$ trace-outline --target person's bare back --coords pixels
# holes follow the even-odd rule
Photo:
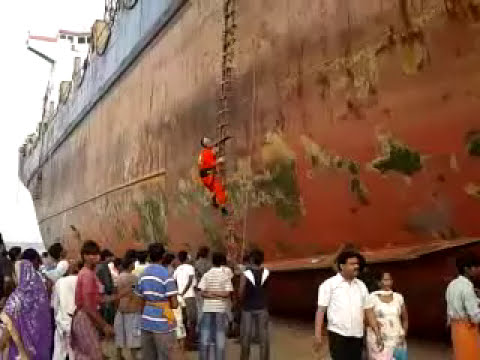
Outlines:
[[[119,300],[118,311],[125,313],[140,313],[142,310],[142,300],[133,293],[133,289],[138,279],[136,275],[126,272],[122,272],[119,276],[117,280],[118,293],[122,293],[125,291],[130,290],[130,294],[124,297]]]

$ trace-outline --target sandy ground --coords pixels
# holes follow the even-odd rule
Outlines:
[[[313,325],[297,324],[276,319],[272,321],[271,334],[271,349],[272,353],[271,360],[330,360],[327,347],[318,355],[314,354],[312,349],[313,339]],[[414,340],[409,340],[409,360],[451,360],[451,350],[444,344],[431,343]],[[229,341],[227,349],[227,359],[240,359],[239,345],[234,341]],[[251,354],[251,360],[258,360],[258,347],[255,346]],[[193,360],[198,358],[197,353],[190,353],[189,359]]]

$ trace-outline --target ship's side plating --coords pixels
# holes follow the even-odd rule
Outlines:
[[[315,2],[307,1],[241,1],[238,6],[236,95],[232,125],[235,137],[227,151],[231,170],[230,193],[240,226],[249,242],[267,247],[271,259],[334,251],[343,241],[370,248],[410,244],[430,239],[478,235],[480,224],[474,219],[478,206],[478,122],[476,118],[478,107],[478,46],[474,8],[445,8],[444,1],[429,1]],[[220,76],[223,21],[222,1],[186,2],[138,59],[127,69],[105,93],[55,151],[48,153],[62,133],[49,132],[41,153],[42,191],[36,207],[45,241],[64,236],[72,226],[84,237],[93,237],[112,246],[133,241],[169,240],[176,242],[217,241],[221,235],[221,225],[211,212],[194,170],[199,137],[215,133]],[[29,179],[38,159],[23,160],[22,179]],[[70,107],[53,122],[68,122],[77,99],[73,96]],[[185,224],[183,214],[196,213],[194,224]],[[110,51],[120,49],[122,39],[118,36]],[[108,67],[109,49],[102,65]]]
[[[229,196],[235,210],[235,229],[240,245],[264,247],[269,260],[291,259],[334,252],[345,242],[374,252],[389,248],[428,245],[437,240],[454,243],[457,238],[479,236],[480,186],[480,77],[479,6],[476,1],[436,0],[317,0],[241,0],[236,8],[234,101],[228,130],[235,137],[227,146]],[[50,151],[64,132],[55,123],[70,123],[79,100],[74,96],[47,130],[43,147],[22,159],[21,177],[33,192],[37,165],[41,164],[41,195],[34,203],[45,243],[61,238],[73,249],[77,249],[82,239],[91,238],[119,251],[156,240],[167,243],[174,249],[192,248],[204,243],[222,248],[225,231],[223,222],[210,206],[208,197],[197,178],[196,163],[200,137],[216,134],[225,13],[222,0],[181,1],[154,39],[111,84],[98,90],[105,92],[54,152]],[[99,75],[122,48],[122,36],[144,33],[141,26],[113,32],[113,41],[93,71]],[[141,20],[155,0],[140,0],[136,8],[125,15],[124,21]],[[83,97],[93,96],[88,87],[94,76],[84,84]]]

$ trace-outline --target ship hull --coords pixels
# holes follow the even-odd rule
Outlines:
[[[238,3],[234,62],[236,66],[228,129],[233,138],[226,146],[228,197],[232,207],[237,257],[247,248],[262,247],[269,263],[315,255],[333,254],[346,244],[374,253],[389,248],[429,245],[434,241],[445,240],[453,250],[458,238],[476,238],[480,233],[478,214],[480,210],[480,161],[477,155],[480,105],[480,37],[474,8],[465,8],[457,1],[446,7],[442,0],[409,1],[247,0]],[[129,248],[143,248],[153,241],[167,244],[172,251],[184,249],[194,251],[201,245],[225,249],[226,222],[210,204],[210,196],[200,183],[196,169],[200,137],[216,135],[222,58],[223,2],[219,0],[181,1],[166,23],[117,77],[68,134],[55,132],[55,124],[69,119],[67,109],[48,131],[41,149],[21,160],[20,177],[33,193],[37,176],[41,173],[41,194],[34,203],[45,245],[61,239],[74,255],[85,239],[92,239],[120,254]],[[387,262],[401,285],[410,272],[403,272],[403,262]],[[441,263],[433,261],[431,269],[409,264],[431,281]],[[104,57],[114,56],[122,40],[116,40]],[[432,281],[437,299],[445,284]],[[314,300],[298,307],[311,314]],[[297,272],[282,276],[297,283]],[[135,16],[151,13],[133,9]],[[139,7],[154,2],[144,0]],[[81,87],[88,87],[88,76]]]

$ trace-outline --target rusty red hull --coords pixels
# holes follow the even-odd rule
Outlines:
[[[413,1],[248,0],[237,2],[237,27],[234,31],[235,80],[232,93],[229,132],[235,137],[227,144],[227,182],[236,235],[236,250],[263,247],[269,262],[333,253],[346,243],[374,253],[390,248],[428,245],[440,239],[455,245],[456,239],[480,236],[480,119],[480,32],[475,4],[467,8],[462,1],[431,0]],[[218,91],[222,60],[223,0],[187,1],[172,21],[128,69],[42,167],[41,197],[34,202],[44,241],[48,244],[60,238],[74,253],[88,237],[120,253],[131,247],[144,247],[153,240],[167,243],[172,250],[195,249],[204,243],[214,248],[225,248],[225,221],[210,205],[209,196],[198,179],[196,168],[200,137],[217,133]],[[441,251],[427,267],[420,262],[389,264],[402,290],[409,291],[407,277],[413,273],[431,287],[433,296],[438,299],[445,284],[436,277],[437,271],[444,271]],[[310,286],[303,304],[291,308],[311,313],[321,271],[310,284],[307,273],[279,274],[276,286]],[[26,184],[34,168],[25,160],[20,171]],[[434,316],[441,320],[440,302]],[[420,304],[422,295],[411,302]]]

